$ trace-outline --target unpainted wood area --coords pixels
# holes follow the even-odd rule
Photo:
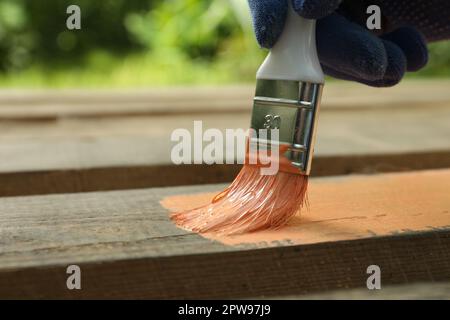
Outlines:
[[[176,144],[169,138],[175,128],[188,128],[192,133],[194,120],[202,120],[204,129],[217,128],[222,131],[235,128],[248,129],[253,91],[253,86],[159,89],[132,91],[60,91],[4,91],[0,99],[0,196],[75,192],[230,182],[238,171],[239,165],[195,166],[191,165],[173,166],[170,157],[171,148]],[[356,84],[328,83],[325,89],[312,176],[324,176],[357,173],[388,172],[450,167],[450,128],[447,123],[450,116],[450,95],[447,81],[433,81],[421,82],[409,81],[391,89],[375,89]]]
[[[229,245],[178,229],[169,219],[169,212],[158,203],[169,196],[220,190],[224,185],[180,187],[38,196],[0,198],[1,241],[0,246],[0,297],[37,298],[213,298],[270,297],[308,294],[325,291],[366,286],[367,277],[366,268],[374,263],[382,268],[384,285],[450,281],[450,199],[447,195],[450,181],[450,169],[416,172],[312,179],[311,212],[305,212],[295,229],[288,232],[281,230],[275,231],[283,235],[272,241],[256,236],[257,241],[243,241],[235,245]],[[66,288],[66,267],[72,264],[80,265],[83,273],[83,290],[71,291]],[[329,188],[338,186],[345,191],[323,203],[316,202]],[[377,185],[385,179],[388,183],[384,189]],[[363,204],[368,198],[371,205],[364,209]],[[326,218],[333,215],[333,210],[337,210],[335,219]],[[368,195],[372,190],[376,196],[371,199]]]
[[[450,300],[450,282],[444,282],[442,283],[420,283],[403,285],[399,285],[383,287],[379,290],[367,290],[367,288],[362,289],[340,290],[310,295],[301,296],[297,296],[277,297],[284,300],[288,299],[327,300],[341,300],[345,299],[354,300],[433,300]]]
[[[132,90],[72,90],[25,90],[0,89],[0,120],[49,120],[58,118],[108,116],[141,115],[193,113],[219,113],[243,111],[250,110],[254,92],[254,84],[229,86],[152,88]],[[325,108],[342,109],[359,109],[403,107],[413,108],[417,107],[421,108],[425,105],[437,106],[448,105],[450,93],[445,89],[449,87],[450,82],[447,78],[438,80],[404,81],[400,84],[392,88],[375,88],[347,82],[328,82],[325,87],[325,92],[322,101]]]

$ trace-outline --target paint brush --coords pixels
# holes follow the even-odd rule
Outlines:
[[[201,233],[211,232],[230,235],[267,229],[279,228],[287,223],[291,217],[299,211],[306,201],[306,194],[314,147],[317,119],[324,78],[317,55],[315,39],[315,21],[302,18],[290,6],[287,19],[282,35],[257,72],[257,80],[246,159],[244,166],[230,186],[215,197],[210,204],[194,209],[172,214],[171,218],[179,226],[185,229]],[[264,169],[269,170],[265,164],[276,162],[278,170],[275,174],[265,174]],[[265,150],[266,160],[262,161],[262,150]]]

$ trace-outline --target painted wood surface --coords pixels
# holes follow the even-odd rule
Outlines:
[[[158,203],[165,198],[176,195],[220,190],[224,185],[200,186],[5,198],[0,198],[0,297],[15,297],[142,298],[186,298],[263,297],[305,294],[327,290],[365,286],[367,277],[366,268],[374,263],[382,268],[384,285],[430,281],[450,281],[450,169],[431,171],[312,179],[309,210],[286,229],[242,239],[232,246],[222,239],[213,240],[175,228],[168,217],[169,211]],[[82,268],[83,290],[71,291],[66,288],[66,266],[76,264]]]

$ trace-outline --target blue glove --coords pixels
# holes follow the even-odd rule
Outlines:
[[[262,47],[271,48],[276,42],[283,30],[285,20],[287,15],[288,1],[292,1],[293,7],[298,14],[304,18],[317,19],[317,48],[320,62],[325,73],[336,78],[355,81],[377,87],[393,86],[399,82],[407,71],[416,71],[425,66],[428,60],[427,42],[446,39],[450,39],[450,0],[248,0],[253,18],[254,28],[257,40]],[[377,34],[366,28],[366,20],[369,16],[366,12],[368,5],[377,5],[381,8],[382,22],[382,30],[377,30]]]

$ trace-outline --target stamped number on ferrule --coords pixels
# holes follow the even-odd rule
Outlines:
[[[265,121],[263,127],[266,129],[279,129],[281,124],[281,117],[278,115],[267,114],[264,118],[265,118]]]

